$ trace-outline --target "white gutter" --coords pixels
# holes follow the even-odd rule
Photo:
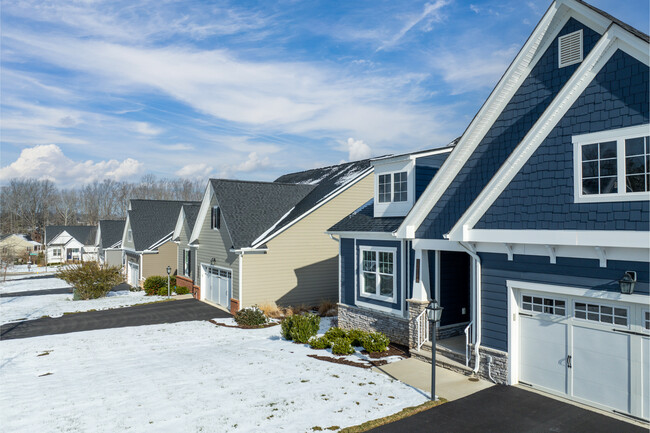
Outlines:
[[[476,334],[476,338],[474,346],[475,360],[474,374],[478,373],[480,365],[480,357],[479,350],[481,342],[481,259],[472,247],[462,242],[458,242],[476,262],[475,295],[476,293],[475,307],[476,315],[475,313]]]
[[[340,242],[340,238],[334,238],[333,234],[329,233],[326,233],[329,235],[330,239],[334,240],[332,241]]]
[[[268,248],[259,248],[243,247],[245,248],[235,249],[230,249],[230,252],[241,255],[246,254],[265,254],[268,250]]]

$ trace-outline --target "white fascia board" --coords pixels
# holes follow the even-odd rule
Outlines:
[[[619,292],[613,292],[588,288],[555,285],[513,280],[506,280],[506,286],[512,290],[528,290],[540,292],[559,294],[574,297],[584,297],[610,301],[647,305],[649,296],[637,294],[623,294]]]
[[[172,237],[173,233],[174,232],[170,232],[170,233],[166,235],[162,238],[153,244],[148,248],[144,251],[151,251],[157,248],[168,241],[170,241]]]
[[[242,248],[238,249],[230,249],[230,252],[240,255],[247,254],[265,254],[268,252],[268,248]]]
[[[464,231],[463,241],[472,243],[477,242],[504,244],[524,244],[570,246],[609,247],[629,248],[650,249],[650,232],[621,230],[617,231],[593,230],[494,230],[472,229]]]
[[[190,237],[188,243],[191,243],[198,240],[202,226],[210,208],[210,204],[213,191],[212,186],[212,182],[208,179],[208,184],[204,193],[199,212],[194,226]]]
[[[123,231],[122,242],[121,240],[122,245],[125,245],[127,241],[127,235],[128,231],[130,228],[130,217],[127,211],[127,215]]]
[[[94,246],[98,247],[100,243],[101,235],[101,225],[98,221],[97,226],[97,228],[95,242]]]
[[[184,208],[182,205],[177,220],[174,231],[171,238],[175,240],[179,238],[182,230],[185,219],[185,215]]]
[[[64,235],[69,236],[71,239],[63,245],[68,245],[66,244],[70,242],[70,240],[75,239],[66,231],[64,230],[58,234],[55,238],[49,241],[47,245],[51,245],[55,243],[55,241]]]
[[[498,117],[538,61],[541,56],[534,56],[550,31],[559,32],[559,28],[553,26],[559,6],[556,2],[551,5],[484,104],[474,118],[449,156],[409,213],[397,232],[399,238],[411,239],[415,237],[415,232],[425,219],[431,210],[455,178]]]
[[[617,26],[612,26],[602,37],[542,115],[494,176],[448,233],[449,240],[465,241],[463,232],[472,228],[492,205],[563,117],[573,104],[584,92],[618,48],[627,52],[628,43],[620,43],[623,33],[629,33]],[[650,57],[646,52],[644,64],[648,64]]]
[[[447,251],[451,251],[466,252],[466,250],[457,242],[447,240],[431,239],[414,239],[412,242],[412,248],[415,250],[430,250]]]
[[[442,147],[444,148],[435,149],[430,151],[411,154],[410,155],[410,159],[415,160],[419,158],[426,157],[434,155],[446,153],[450,153],[454,148],[455,147]]]
[[[409,154],[402,154],[404,155],[391,156],[376,160],[372,160],[371,163],[372,166],[379,166],[383,165],[396,163],[402,161],[407,161],[411,159],[411,155]]]
[[[361,232],[339,231],[326,231],[325,234],[330,235],[338,235],[342,238],[352,238],[364,240],[364,239],[371,240],[386,240],[397,241],[393,233],[385,232]]]
[[[334,190],[332,192],[322,199],[314,206],[305,212],[273,234],[262,239],[257,239],[251,247],[256,248],[266,243],[279,235],[327,203],[360,181],[373,173],[374,169],[371,165],[371,167],[359,173],[359,175],[349,181],[345,184]]]

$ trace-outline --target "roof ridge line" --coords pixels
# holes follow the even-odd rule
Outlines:
[[[286,182],[264,181],[246,180],[228,179],[214,178],[210,178],[210,181],[219,181],[243,183],[258,184],[277,185],[300,186],[314,186],[312,185],[302,184],[298,183]]]

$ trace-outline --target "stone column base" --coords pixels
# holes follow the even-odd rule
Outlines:
[[[414,299],[408,299],[406,301],[408,305],[409,319],[408,323],[409,333],[409,349],[417,348],[418,340],[418,329],[416,321],[417,317],[424,311],[429,303],[429,301],[418,300]],[[425,331],[421,329],[420,332],[422,339]],[[430,326],[427,320],[427,325],[425,326]]]

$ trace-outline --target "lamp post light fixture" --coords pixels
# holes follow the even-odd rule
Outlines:
[[[429,304],[426,308],[429,322],[433,325],[431,330],[432,352],[432,361],[431,384],[431,400],[434,401],[436,400],[435,388],[435,379],[436,357],[436,325],[441,319],[443,308],[439,305],[438,301],[434,299]]]
[[[622,294],[633,294],[634,288],[637,278],[635,271],[626,271],[623,277],[619,280],[619,284],[620,290]]]
[[[170,296],[170,282],[171,266],[167,266],[166,271],[167,271],[168,279],[168,299]]]

